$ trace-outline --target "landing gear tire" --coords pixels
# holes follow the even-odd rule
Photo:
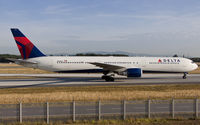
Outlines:
[[[103,79],[105,79],[105,81],[110,82],[114,82],[114,78],[110,76],[103,75],[102,78]]]
[[[105,79],[106,79],[106,77],[108,76],[104,75],[100,78]]]
[[[187,77],[187,74],[189,73],[184,73],[183,78],[184,79],[188,78]]]
[[[114,82],[114,78],[109,76],[104,79],[108,82]]]

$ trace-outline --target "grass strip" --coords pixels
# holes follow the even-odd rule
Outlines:
[[[56,102],[71,101],[74,99],[78,101],[96,101],[100,99],[103,100],[137,100],[145,100],[149,98],[154,99],[164,99],[179,98],[183,99],[194,98],[200,96],[200,85],[198,84],[192,84],[190,85],[165,85],[133,86],[103,86],[71,87],[46,87],[24,88],[10,88],[0,89],[0,104],[15,103],[19,103],[20,101],[24,103],[36,103],[49,101],[50,102]]]
[[[118,120],[99,120],[101,121],[93,120],[86,120],[73,122],[71,121],[70,120],[65,123],[61,122],[63,121],[59,121],[52,123],[48,124],[51,125],[198,125],[200,122],[200,120],[196,119],[182,119],[178,118],[180,119],[136,119]],[[48,125],[44,122],[25,122],[21,123],[21,124],[17,122],[12,122],[14,123],[7,123],[7,125]]]

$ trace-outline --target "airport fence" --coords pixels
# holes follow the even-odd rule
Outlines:
[[[63,122],[81,120],[90,120],[113,119],[117,119],[138,118],[182,118],[180,117],[187,118],[198,118],[200,110],[199,108],[200,104],[198,99],[182,99],[160,100],[152,100],[141,100],[125,101],[127,100],[119,101],[102,101],[100,100],[96,102],[92,101],[75,101],[71,102],[49,103],[50,102],[43,103],[39,103],[21,104],[23,103],[15,104],[0,104],[0,123],[17,122],[34,121],[43,122],[45,121],[47,123],[61,121]]]

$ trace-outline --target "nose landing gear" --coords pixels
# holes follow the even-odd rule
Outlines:
[[[187,74],[189,73],[185,72],[184,71],[183,79],[186,79],[187,78]]]

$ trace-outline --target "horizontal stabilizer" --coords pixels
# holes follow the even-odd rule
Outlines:
[[[25,60],[19,59],[6,58],[9,60],[17,64],[22,65],[26,67],[37,68],[37,64],[39,63],[35,62]]]

